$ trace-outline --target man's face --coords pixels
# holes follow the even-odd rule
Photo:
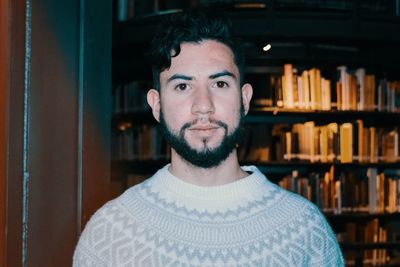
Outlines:
[[[198,167],[205,168],[209,168],[217,166],[228,157],[230,153],[234,150],[242,135],[243,128],[242,127],[244,112],[240,117],[239,125],[228,135],[228,126],[221,121],[211,121],[220,127],[224,128],[225,132],[222,140],[220,144],[214,148],[209,148],[207,145],[207,139],[203,138],[204,145],[203,149],[199,150],[192,147],[187,141],[185,137],[185,130],[197,125],[197,121],[190,122],[183,125],[178,133],[174,132],[167,124],[164,118],[163,112],[161,110],[160,119],[160,129],[163,135],[174,150],[183,158],[188,162]]]
[[[217,166],[234,150],[240,134],[240,120],[247,112],[252,90],[250,85],[245,85],[240,89],[239,71],[234,62],[231,50],[225,45],[215,41],[207,40],[200,43],[182,43],[180,55],[171,58],[171,67],[160,74],[160,85],[159,108],[149,103],[152,107],[154,116],[160,121],[163,132],[173,148],[182,158],[196,166],[206,168]]]

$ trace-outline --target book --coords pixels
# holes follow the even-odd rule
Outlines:
[[[282,82],[283,102],[283,107],[286,108],[291,109],[295,107],[294,102],[294,93],[293,82],[294,84],[293,77],[293,68],[292,64],[284,64],[283,71]]]
[[[338,83],[340,84],[339,89],[340,87],[340,110],[348,110],[350,109],[349,102],[349,94],[350,90],[349,85],[349,80],[347,72],[347,67],[345,66],[339,66],[338,68],[337,66],[338,74]]]
[[[365,78],[365,93],[366,97],[365,102],[365,106],[366,110],[371,111],[375,110],[375,76],[373,75],[366,75]]]
[[[370,127],[369,130],[370,135],[369,136],[370,146],[369,150],[370,152],[369,156],[369,160],[371,163],[375,163],[378,162],[378,141],[377,137],[376,128],[374,127]]]
[[[348,163],[352,162],[353,156],[353,125],[350,123],[344,123],[340,125],[340,162],[343,163]]]
[[[310,95],[310,105],[312,110],[317,110],[319,106],[317,102],[318,100],[317,98],[318,92],[317,92],[320,87],[318,85],[318,76],[317,71],[314,67],[313,69],[309,70],[309,77]]]
[[[328,152],[329,154],[328,145],[328,126],[322,126],[319,128],[320,134],[319,142],[320,150],[319,148],[320,154],[320,161],[323,162],[328,162]]]
[[[299,107],[299,95],[298,82],[298,78],[297,69],[295,68],[293,68],[292,73],[293,71],[293,76],[292,80],[293,84],[293,102],[294,108],[298,109]]]
[[[378,211],[378,206],[377,202],[378,196],[378,177],[377,179],[378,173],[376,168],[368,168],[367,171],[368,183],[369,203],[369,212],[372,213],[377,213]]]
[[[321,78],[321,110],[323,110],[328,111],[332,109],[331,102],[331,81],[323,78]]]
[[[339,136],[338,131],[338,124],[336,123],[330,123],[325,127],[327,127],[328,143],[328,158],[327,158],[329,162],[333,162],[336,159],[340,152]]]
[[[398,131],[394,130],[392,130],[384,135],[383,137],[382,156],[383,160],[387,162],[395,162],[399,160],[399,136]]]
[[[362,111],[366,109],[366,103],[365,84],[365,77],[366,73],[364,68],[360,68],[356,70],[355,74],[357,81],[358,94],[357,109],[358,110]]]
[[[367,160],[366,159],[364,156],[364,148],[365,150],[364,141],[365,143],[364,136],[364,132],[363,121],[361,120],[356,120],[357,134],[358,135],[354,137],[357,138],[357,159],[359,162],[363,162]]]
[[[348,106],[348,110],[357,110],[358,91],[356,80],[356,77],[353,75],[348,73],[346,76],[347,78],[348,90],[348,103],[345,104]]]
[[[301,79],[301,86],[303,99],[302,101],[304,109],[311,109],[311,105],[310,88],[310,81],[309,72],[306,70],[302,72]]]

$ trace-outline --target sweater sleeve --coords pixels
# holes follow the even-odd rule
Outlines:
[[[311,212],[314,222],[309,234],[311,242],[310,243],[315,250],[319,250],[316,257],[312,261],[312,266],[331,267],[339,267],[344,266],[344,259],[335,235],[331,227],[327,221],[325,217],[316,206],[312,205],[311,208]]]
[[[109,251],[109,246],[111,227],[111,223],[107,218],[110,204],[106,204],[95,213],[88,222],[85,228],[80,237],[74,253],[73,260],[73,267],[104,267],[108,266],[106,259]]]
[[[88,248],[83,244],[78,242],[78,246],[76,248],[73,258],[73,267],[106,267],[106,265],[98,255],[92,250]]]

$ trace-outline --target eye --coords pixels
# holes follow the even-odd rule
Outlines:
[[[181,83],[177,85],[176,84],[175,89],[180,91],[184,91],[188,89],[188,85],[184,83]]]
[[[225,88],[229,86],[227,82],[223,81],[217,81],[215,84],[216,87],[221,88]]]

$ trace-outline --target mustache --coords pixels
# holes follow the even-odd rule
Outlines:
[[[181,128],[180,133],[182,137],[183,135],[185,130],[196,125],[199,121],[199,119],[196,119],[191,122],[188,122],[184,124]],[[209,119],[208,121],[209,123],[217,125],[223,128],[224,128],[225,131],[228,131],[228,125],[225,123],[224,122],[212,119]]]

